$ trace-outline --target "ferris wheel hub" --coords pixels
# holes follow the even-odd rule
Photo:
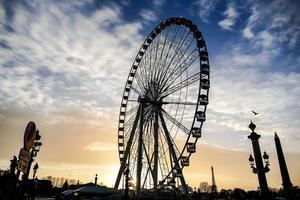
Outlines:
[[[152,105],[156,107],[162,107],[163,103],[164,102],[160,99],[152,100],[152,98],[150,98],[146,96],[147,97],[141,96],[139,96],[138,101],[139,104],[143,103],[144,104]]]

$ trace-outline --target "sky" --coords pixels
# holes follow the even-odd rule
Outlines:
[[[17,155],[23,144],[24,129],[29,121],[34,121],[39,129],[43,144],[36,160],[40,166],[38,177],[50,175],[78,179],[83,182],[93,181],[97,172],[100,181],[109,186],[113,186],[119,165],[117,146],[117,126],[120,103],[125,83],[134,58],[148,33],[164,19],[175,16],[188,18],[196,24],[203,35],[209,52],[211,75],[210,101],[207,111],[207,119],[202,130],[203,136],[197,144],[197,153],[192,156],[189,167],[183,171],[189,186],[196,187],[203,181],[211,182],[210,166],[214,165],[217,188],[233,188],[256,189],[258,185],[257,177],[252,173],[248,161],[249,155],[252,151],[251,142],[247,137],[250,132],[248,125],[252,119],[257,126],[256,131],[262,136],[260,142],[262,151],[270,153],[270,171],[267,176],[269,186],[279,188],[282,184],[274,141],[275,130],[281,140],[293,185],[300,185],[300,138],[299,134],[300,94],[300,3],[292,0],[255,1],[211,0],[172,1],[164,0],[143,1],[133,0],[110,1],[106,0],[56,1],[32,1],[0,0],[0,151],[0,169],[7,169],[12,155]],[[259,115],[252,115],[252,110],[257,111]]]

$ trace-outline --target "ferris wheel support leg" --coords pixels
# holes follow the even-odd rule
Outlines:
[[[136,179],[137,177],[136,184],[136,195],[138,196],[140,195],[141,185],[141,178],[142,166],[143,146],[143,124],[144,126],[143,120],[144,116],[143,115],[144,108],[144,104],[142,101],[140,104],[140,115],[139,130],[138,147],[137,167],[137,172]]]
[[[180,167],[179,164],[178,159],[176,155],[175,151],[170,135],[166,125],[161,111],[159,111],[159,118],[160,116],[162,126],[164,130],[169,148],[172,155],[173,160],[175,164],[175,167]],[[183,173],[181,177],[179,177],[179,178],[185,194],[188,194],[187,186],[184,178]]]
[[[158,172],[158,127],[159,129],[158,120],[158,112],[156,107],[155,111],[155,115],[154,128],[154,165],[153,172],[154,176],[153,180],[154,184],[154,189],[157,189]]]
[[[128,141],[121,164],[114,187],[114,189],[118,189],[121,178],[126,166],[127,159],[129,155],[130,150],[134,136],[135,130],[136,130],[139,118],[139,114],[141,109],[139,107],[131,132]]]

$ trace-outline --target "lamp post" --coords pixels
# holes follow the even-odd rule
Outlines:
[[[33,163],[34,159],[37,155],[37,154],[40,150],[41,145],[42,147],[42,143],[37,141],[34,144],[34,145],[31,151],[31,155],[30,162],[29,162],[27,170],[24,176],[24,180],[23,180],[26,185],[26,181],[27,182],[30,171],[31,165]]]
[[[33,145],[33,147],[31,151],[30,157],[30,161],[29,161],[27,170],[25,174],[24,175],[24,179],[23,181],[25,185],[27,182],[30,171],[31,165],[34,160],[34,159],[37,155],[37,154],[40,150],[41,145],[42,147],[42,143],[37,141],[41,139],[41,136],[39,134],[39,130],[37,130],[36,133],[35,141]]]
[[[28,188],[27,183],[28,185],[28,179],[32,163],[33,163],[34,159],[37,155],[37,154],[40,150],[40,148],[42,145],[42,143],[38,141],[42,138],[41,137],[39,134],[39,130],[37,128],[36,133],[36,135],[34,139],[34,141],[31,152],[30,153],[30,157],[27,169],[23,175],[23,181],[22,186],[20,190],[21,198],[22,200],[24,197],[24,193]]]
[[[97,186],[98,174],[96,174],[95,177],[95,186]]]
[[[254,131],[256,127],[256,125],[251,121],[250,125],[249,123],[249,128],[250,128],[252,132],[251,133],[248,137],[252,142],[254,157],[250,154],[249,160],[253,173],[257,174],[259,182],[261,193],[262,196],[267,197],[269,193],[269,191],[265,173],[269,172],[270,171],[269,166],[269,155],[265,152],[264,151],[263,158],[262,160],[261,150],[260,152],[259,138],[262,137]],[[265,165],[263,164],[263,160],[264,158]],[[254,167],[254,160],[255,162],[256,167],[255,165]]]
[[[36,163],[33,168],[33,179],[34,181],[35,177],[38,167],[39,169],[38,163]]]

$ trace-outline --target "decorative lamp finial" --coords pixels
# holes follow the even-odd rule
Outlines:
[[[249,162],[254,162],[254,159],[250,153],[249,160]]]
[[[264,151],[263,157],[265,160],[269,159],[269,155],[265,152]]]
[[[252,121],[251,119],[251,122],[248,127],[252,130],[253,133],[254,131],[256,127],[256,126]]]

